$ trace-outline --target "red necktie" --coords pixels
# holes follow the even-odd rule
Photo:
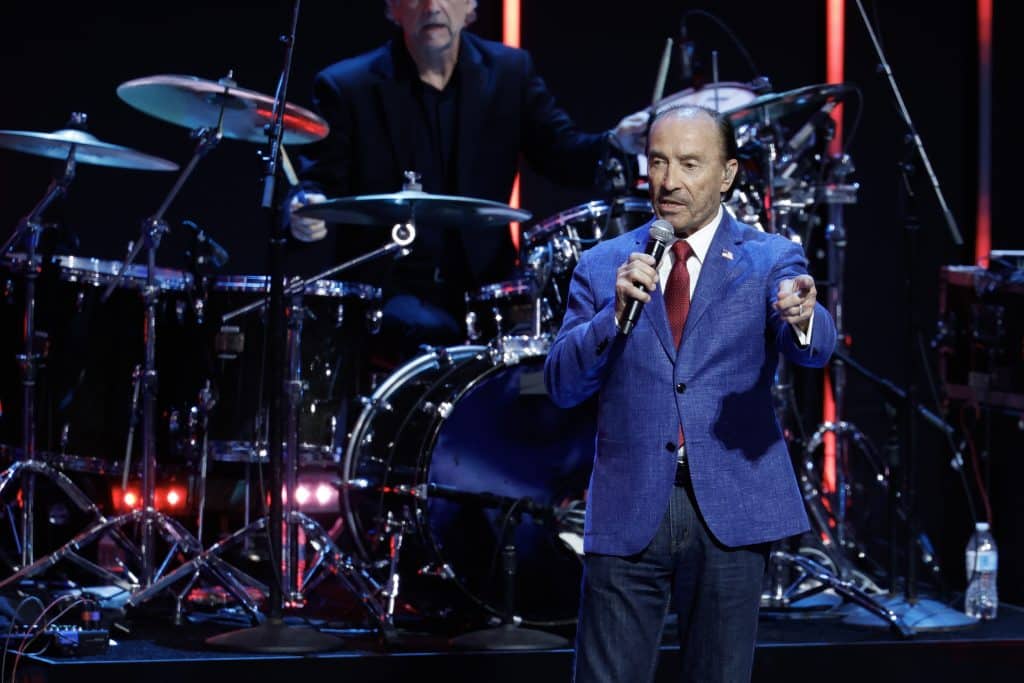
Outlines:
[[[664,292],[665,303],[668,320],[675,344],[678,350],[690,305],[690,278],[686,263],[689,257],[693,255],[693,250],[686,240],[678,240],[671,245],[675,256],[675,261],[668,276]]]
[[[693,255],[693,250],[686,240],[678,240],[671,245],[675,256],[675,261],[668,276],[664,292],[665,303],[668,320],[676,348],[679,348],[690,305],[690,280],[687,264],[688,258]],[[680,425],[678,439],[680,446],[685,442],[682,425]]]

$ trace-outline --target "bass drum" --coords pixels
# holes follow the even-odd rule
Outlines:
[[[353,428],[343,465],[342,505],[356,555],[374,567],[387,567],[395,529],[404,528],[399,567],[401,591],[398,603],[431,618],[502,615],[504,605],[502,539],[512,538],[516,552],[515,614],[533,625],[572,624],[576,618],[582,564],[571,543],[582,535],[582,508],[593,457],[596,412],[592,403],[568,410],[557,408],[546,394],[541,374],[549,340],[523,337],[488,346],[469,345],[435,349],[401,366],[376,389]]]

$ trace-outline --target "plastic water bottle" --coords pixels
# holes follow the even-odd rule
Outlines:
[[[966,554],[966,567],[968,583],[965,599],[965,614],[971,617],[981,619],[995,619],[998,607],[997,583],[998,551],[988,523],[979,522],[967,545]]]

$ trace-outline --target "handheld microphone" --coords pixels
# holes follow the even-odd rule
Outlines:
[[[197,255],[197,257],[206,261],[216,268],[222,267],[229,259],[229,255],[228,251],[211,237],[201,228],[194,222],[190,220],[183,220],[182,225],[189,229],[193,234],[194,239],[196,243],[196,251],[202,253]]]
[[[655,260],[655,269],[666,251],[667,246],[674,238],[674,231],[670,223],[663,219],[657,219],[651,225],[649,231],[649,238],[646,246],[645,253],[652,256]],[[621,334],[625,336],[629,334],[635,326],[638,320],[644,303],[637,299],[630,299],[626,306],[624,319],[621,325]]]

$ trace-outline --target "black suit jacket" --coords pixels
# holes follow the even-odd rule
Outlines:
[[[461,85],[457,114],[454,195],[508,202],[521,153],[535,171],[562,185],[585,188],[593,186],[598,162],[607,151],[605,133],[582,133],[565,112],[558,107],[527,52],[482,39],[464,30],[457,67]],[[410,120],[419,105],[412,90],[417,74],[400,35],[379,49],[333,64],[319,73],[314,82],[314,106],[332,127],[328,138],[303,149],[301,174],[305,187],[319,189],[329,197],[398,192],[402,187],[404,170],[413,170],[413,144]],[[460,250],[452,262],[464,264],[464,286],[477,286],[507,278],[515,258],[507,228],[460,227]],[[370,246],[380,245],[387,240],[387,229],[368,231],[339,226],[331,229],[341,257],[349,257]]]

